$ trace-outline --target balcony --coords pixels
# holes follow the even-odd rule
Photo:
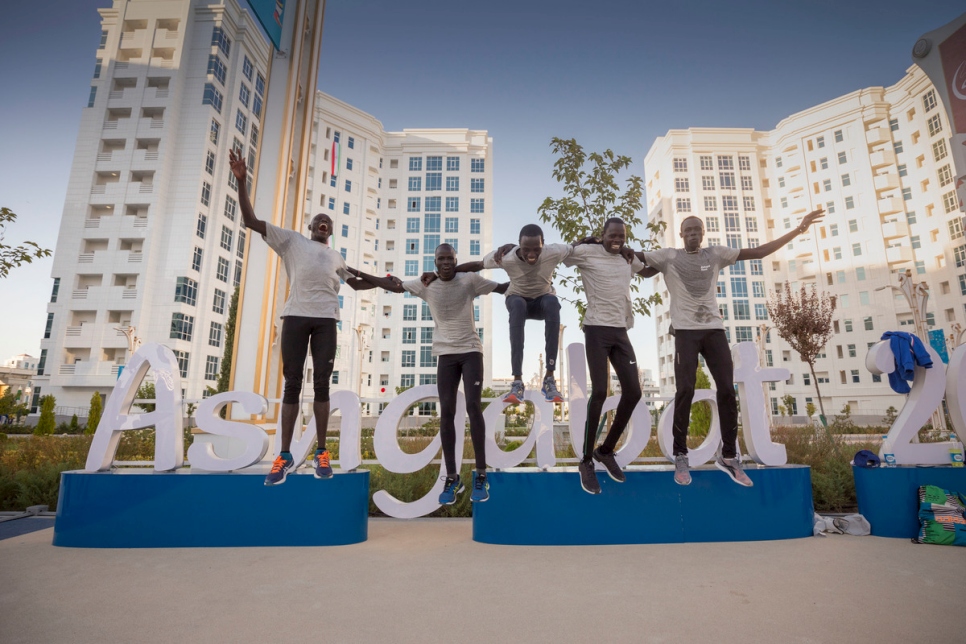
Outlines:
[[[798,265],[796,269],[795,275],[798,280],[802,280],[815,279],[817,274],[816,267],[816,262],[805,262]]]
[[[898,174],[894,173],[887,173],[874,176],[874,184],[876,191],[880,191],[893,189],[897,189],[899,186]]]
[[[72,364],[61,364],[58,368],[58,375],[67,376],[90,377],[100,377],[99,379],[108,384],[117,378],[121,366],[112,361],[79,361]]]
[[[872,146],[891,141],[890,129],[883,127],[876,127],[866,131],[866,138],[868,146]]]
[[[892,150],[885,149],[870,153],[870,162],[873,168],[877,168],[895,164],[896,160],[895,154]]]
[[[884,240],[889,240],[899,238],[907,238],[909,235],[909,228],[907,222],[899,220],[883,223],[881,228]]]
[[[887,263],[890,265],[909,262],[913,261],[913,253],[911,247],[908,245],[902,245],[900,246],[894,246],[886,249],[886,255]]]
[[[889,197],[878,200],[878,207],[880,215],[888,215],[896,213],[904,212],[903,200],[898,197]]]
[[[68,326],[65,333],[65,341],[64,346],[67,348],[88,348],[92,346],[95,324],[82,324],[78,326]]]

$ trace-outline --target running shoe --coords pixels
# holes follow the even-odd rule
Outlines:
[[[471,502],[484,502],[489,499],[489,495],[488,491],[489,487],[486,472],[474,472],[473,481],[473,489],[471,495]]]
[[[504,396],[503,401],[504,403],[517,404],[524,402],[524,385],[522,380],[514,380],[511,385],[510,392]]]
[[[597,461],[603,464],[609,476],[615,481],[620,483],[625,482],[626,477],[616,460],[616,456],[612,453],[606,454],[601,452],[600,448],[596,448],[593,453],[593,458]]]
[[[593,494],[600,494],[601,490],[599,482],[595,471],[595,467],[592,460],[588,461],[581,461],[578,466],[580,477],[581,486],[586,493]]]
[[[457,495],[465,489],[458,475],[451,477],[446,477],[445,480],[444,490],[439,497],[439,503],[442,505],[451,505],[455,504]]]
[[[542,392],[547,402],[556,403],[562,403],[563,401],[562,397],[556,386],[554,377],[547,376],[543,381]]]
[[[686,486],[690,484],[692,480],[689,471],[689,462],[687,454],[680,454],[675,456],[674,460],[675,466],[674,480],[677,484]]]
[[[720,470],[724,472],[735,482],[740,485],[747,487],[751,487],[754,485],[752,481],[743,470],[739,458],[724,458],[720,456],[715,460],[715,466]]]
[[[330,454],[328,450],[325,450],[320,452],[317,451],[313,459],[313,463],[315,467],[314,477],[317,479],[328,479],[333,477],[333,471],[330,462]]]
[[[284,483],[288,474],[296,469],[296,462],[292,459],[286,459],[279,455],[273,463],[272,467],[263,484],[269,486],[278,485]]]

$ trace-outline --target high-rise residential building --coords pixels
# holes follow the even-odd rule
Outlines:
[[[238,212],[236,187],[228,166],[228,150],[241,149],[254,168],[265,93],[270,46],[250,13],[235,0],[187,1],[114,0],[113,7],[99,10],[103,33],[92,59],[93,72],[89,102],[83,110],[52,271],[53,284],[34,395],[55,394],[59,406],[87,408],[92,391],[108,392],[128,358],[132,341],[162,342],[176,351],[188,398],[197,398],[216,381],[225,342],[224,329],[232,293],[239,282],[247,237]]]
[[[331,245],[341,252],[349,265],[374,274],[392,273],[404,280],[416,279],[425,271],[434,271],[434,249],[442,242],[454,245],[460,262],[480,260],[491,248],[492,178],[492,141],[485,131],[462,129],[406,129],[401,132],[386,132],[376,118],[319,91],[313,128],[310,175],[305,206],[306,219],[318,211],[330,215],[335,225]],[[436,360],[431,354],[433,321],[427,304],[407,294],[393,294],[378,290],[355,291],[342,289],[342,321],[332,387],[353,390],[364,398],[391,399],[397,387],[436,383]],[[478,332],[483,340],[486,387],[492,379],[489,330],[492,306],[489,296],[480,297],[476,306]]]
[[[806,213],[821,206],[828,213],[820,224],[765,260],[741,262],[721,272],[716,291],[729,342],[757,341],[763,331],[762,362],[789,369],[792,377],[769,387],[771,413],[805,417],[808,402],[818,406],[809,369],[771,327],[766,305],[770,295],[789,281],[794,290],[806,284],[837,298],[833,335],[815,367],[826,411],[833,415],[849,405],[852,416],[868,422],[880,421],[889,407],[901,408],[904,399],[864,367],[866,351],[886,330],[914,331],[913,314],[905,297],[889,288],[899,284],[898,275],[911,270],[913,280],[930,286],[926,328],[949,333],[954,323],[966,324],[966,240],[955,194],[947,118],[927,77],[915,66],[894,86],[862,89],[790,116],[770,131],[718,128],[673,129],[654,143],[644,160],[650,218],[668,224],[661,245],[680,247],[679,226],[683,219],[694,214],[705,221],[706,243],[747,249],[777,238],[796,226]],[[666,302],[655,309],[658,342],[659,384],[663,395],[674,396],[674,338],[668,334],[669,314],[666,286],[659,275],[653,283]]]

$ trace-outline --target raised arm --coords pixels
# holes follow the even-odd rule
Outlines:
[[[457,265],[455,269],[456,273],[463,273],[478,272],[484,270],[484,266],[482,261],[477,261],[473,262],[469,262]],[[439,277],[435,271],[426,271],[421,275],[420,280],[426,286],[428,286]]]
[[[230,168],[238,183],[238,190],[239,204],[244,225],[248,228],[264,236],[266,233],[266,227],[265,222],[256,217],[247,192],[247,165],[240,153],[236,153],[235,150],[230,150],[229,154]]]
[[[377,285],[370,282],[361,277],[362,273],[358,270],[353,268],[347,267],[347,271],[354,276],[357,276],[345,281],[354,291],[369,290],[377,287]]]
[[[362,272],[357,269],[348,269],[351,273],[370,285],[368,288],[378,287],[390,292],[399,293],[405,292],[400,279],[390,275],[386,277],[378,277]],[[360,288],[359,290],[364,290],[364,288]]]
[[[755,259],[761,259],[775,252],[805,232],[815,221],[819,221],[825,214],[822,208],[819,208],[807,214],[796,228],[783,236],[755,248],[741,249],[739,253],[736,261]]]
[[[500,283],[493,291],[500,294],[505,294],[510,284],[509,282]]]

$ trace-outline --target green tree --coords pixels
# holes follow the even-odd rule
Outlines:
[[[88,415],[87,423],[84,434],[93,435],[96,431],[98,425],[102,414],[102,401],[100,393],[96,391],[92,394]]]
[[[701,401],[692,404],[690,414],[689,435],[700,436],[707,436],[711,422],[711,405],[706,401]],[[696,373],[695,386],[695,390],[704,389],[712,389],[709,377],[702,367],[698,365]]]
[[[9,416],[14,414],[17,403],[17,396],[12,389],[8,387],[2,396],[0,396],[0,415],[5,415]]]
[[[786,394],[781,399],[784,405],[788,412],[789,417],[794,416],[797,411],[797,403],[794,397],[790,394]]]
[[[816,406],[811,402],[806,402],[806,413],[810,423],[811,423],[812,419],[815,414],[816,410]]]
[[[33,260],[51,256],[51,250],[42,248],[35,242],[26,241],[20,246],[12,246],[4,243],[6,224],[15,222],[18,216],[8,208],[4,207],[0,209],[0,278],[8,277],[9,271],[20,266],[25,263],[32,263]]]
[[[36,435],[52,435],[56,427],[55,412],[56,400],[53,395],[46,395],[41,397],[40,401],[41,405],[41,411],[39,421],[33,432]]]
[[[898,415],[898,411],[894,406],[890,406],[886,411],[885,417],[883,417],[882,422],[884,425],[890,428],[894,423]]]
[[[70,421],[69,426],[69,434],[76,434],[80,433],[80,427],[77,415],[73,414]]]
[[[552,174],[553,178],[563,184],[564,197],[556,199],[547,197],[538,209],[540,220],[551,225],[566,240],[572,241],[602,234],[603,224],[609,217],[620,217],[626,224],[628,245],[636,241],[645,251],[659,248],[658,237],[666,225],[662,222],[651,222],[644,224],[638,214],[642,208],[643,182],[639,176],[632,175],[626,179],[626,186],[623,190],[618,183],[618,175],[632,165],[631,157],[617,155],[609,149],[602,153],[593,152],[588,155],[574,139],[567,140],[554,137],[551,142],[552,151],[557,157]],[[561,281],[577,295],[577,299],[567,301],[575,306],[582,320],[586,310],[586,304],[580,295],[583,291],[582,284],[574,275],[562,276]],[[657,293],[647,298],[634,297],[633,310],[640,315],[649,315],[651,306],[662,301]],[[648,236],[639,238],[635,232],[643,224]],[[633,280],[631,287],[634,293],[638,292],[639,284]]]
[[[144,382],[138,389],[135,396],[135,400],[154,400],[156,397],[155,383],[151,382]],[[155,404],[151,403],[137,403],[136,406],[143,410],[146,414],[155,411]]]
[[[233,357],[234,338],[236,327],[236,322],[239,294],[240,290],[237,286],[233,293],[226,322],[225,331],[225,347],[221,363],[217,389],[219,393],[224,392],[229,390],[231,372]]]
[[[826,415],[817,378],[815,372],[815,362],[829,340],[833,331],[832,320],[836,304],[836,297],[823,293],[819,293],[813,284],[809,291],[804,285],[797,294],[792,292],[790,285],[787,281],[783,290],[773,293],[766,305],[770,317],[778,333],[809,367],[817,396],[822,424],[827,428]]]
[[[496,392],[490,387],[485,387],[481,392],[481,399],[496,398],[497,396]],[[490,403],[488,402],[482,402],[482,409],[485,410]]]

